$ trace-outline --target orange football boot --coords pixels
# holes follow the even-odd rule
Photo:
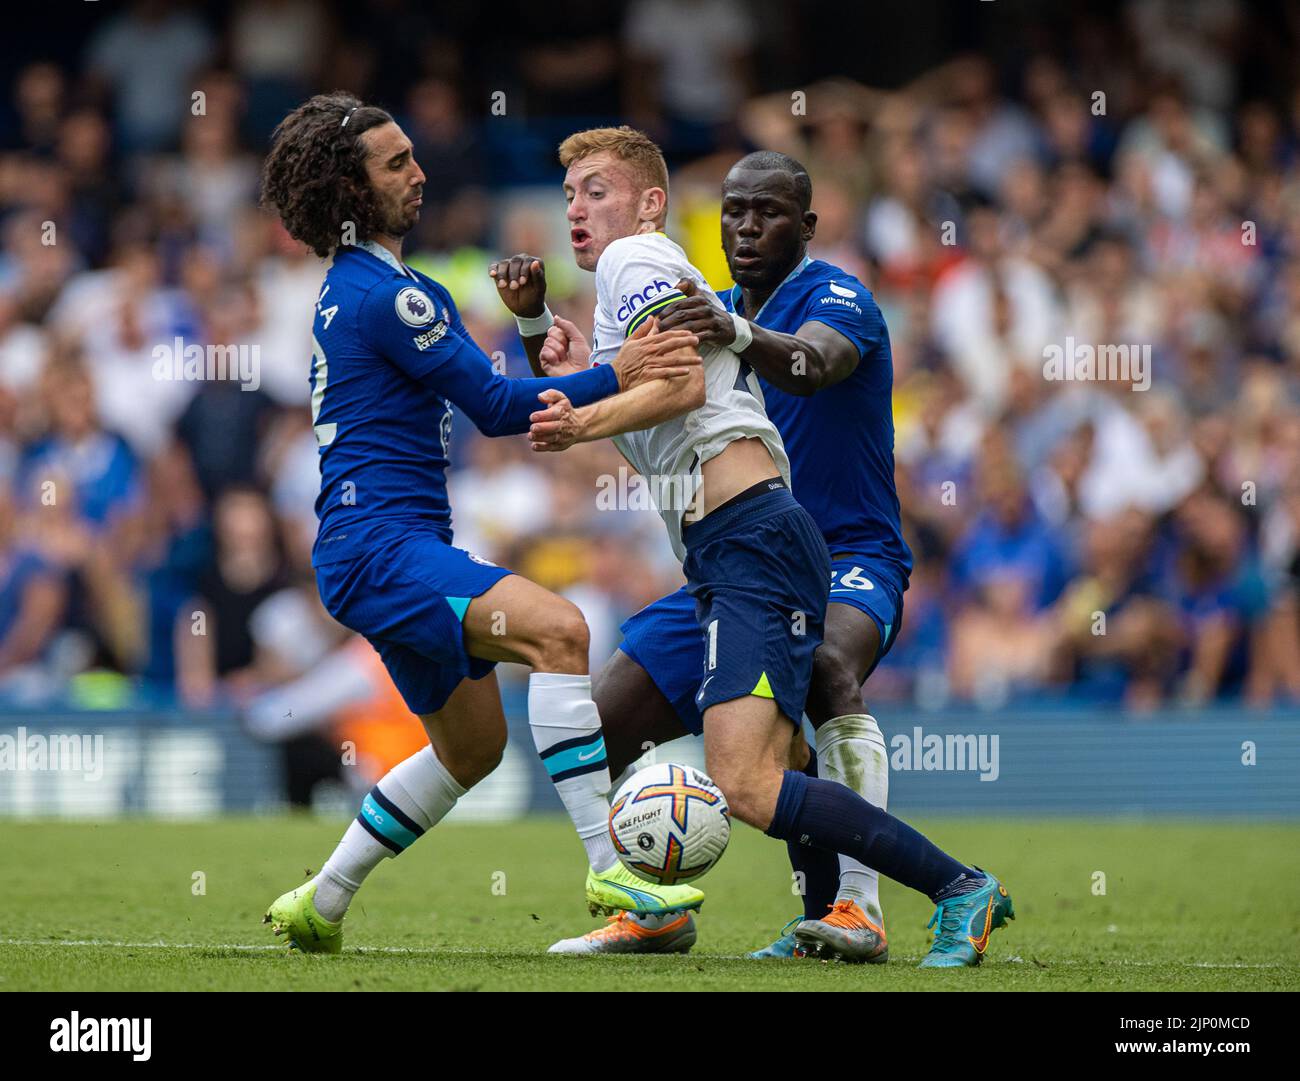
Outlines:
[[[874,924],[862,908],[853,900],[837,900],[825,917],[818,920],[805,920],[796,927],[794,933],[797,944],[807,956],[825,960],[840,960],[850,963],[882,964],[888,960],[888,945],[883,925]]]

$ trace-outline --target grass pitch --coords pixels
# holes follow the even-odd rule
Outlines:
[[[782,845],[739,826],[725,858],[700,884],[707,894],[696,947],[688,956],[592,958],[547,957],[549,943],[596,927],[582,903],[582,851],[566,820],[545,818],[509,825],[444,825],[372,875],[348,916],[345,952],[339,957],[289,955],[259,922],[269,902],[316,870],[345,826],[338,821],[278,816],[190,823],[127,820],[99,823],[7,822],[0,851],[5,916],[0,931],[0,990],[883,990],[1259,990],[1300,988],[1300,917],[1292,900],[1300,874],[1300,826],[1061,820],[920,820],[914,823],[952,853],[995,870],[1013,893],[1018,919],[993,937],[985,963],[975,970],[931,971],[914,968],[928,946],[929,902],[918,894],[885,882],[883,895],[892,959],[887,966],[846,966],[807,961],[750,962],[742,954],[767,942],[798,909]]]

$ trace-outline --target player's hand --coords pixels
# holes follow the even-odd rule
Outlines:
[[[624,344],[612,363],[618,375],[620,390],[624,391],[649,380],[687,376],[703,362],[698,350],[699,340],[694,334],[684,330],[660,331],[656,317],[651,317],[644,322]]]
[[[552,377],[570,374],[585,370],[590,366],[591,347],[577,326],[568,320],[556,315],[554,325],[549,329],[539,355],[539,362],[544,373]]]
[[[537,396],[547,407],[531,414],[529,436],[531,448],[539,452],[563,451],[580,439],[581,425],[577,412],[568,398],[559,390],[547,389]]]
[[[519,254],[490,264],[489,273],[496,283],[499,297],[514,316],[529,318],[541,315],[545,306],[546,286],[543,260],[526,254]]]
[[[678,282],[675,288],[683,294],[685,299],[677,301],[666,307],[660,318],[660,330],[686,330],[696,335],[701,343],[727,347],[735,341],[735,326],[729,314],[705,297],[699,294],[694,283],[685,279]]]

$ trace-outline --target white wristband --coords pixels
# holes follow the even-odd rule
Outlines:
[[[753,333],[751,325],[747,320],[735,313],[730,313],[735,331],[735,339],[729,347],[732,351],[738,354],[744,352],[753,341]]]
[[[554,323],[554,317],[548,306],[544,306],[543,312],[539,315],[534,317],[515,317],[519,333],[522,337],[529,337],[543,335]]]

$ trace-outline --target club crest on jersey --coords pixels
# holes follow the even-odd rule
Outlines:
[[[855,291],[839,285],[832,281],[827,284],[830,291],[837,296],[848,298],[855,298],[857,295]]]
[[[663,279],[656,279],[639,292],[621,297],[622,303],[616,314],[616,321],[621,323],[632,317],[637,311],[660,293],[673,288],[672,284]]]
[[[428,325],[435,317],[435,308],[429,297],[419,289],[407,286],[399,291],[395,299],[395,312],[406,325],[413,327],[423,327]]]

